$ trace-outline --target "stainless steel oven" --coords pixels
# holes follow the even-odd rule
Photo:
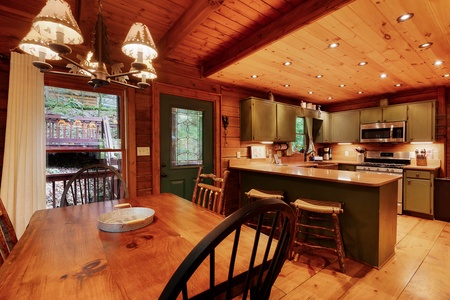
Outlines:
[[[409,152],[393,152],[371,151],[366,151],[365,156],[364,162],[360,165],[356,166],[356,171],[359,172],[382,173],[387,174],[391,174],[403,176],[403,166],[410,164]],[[403,177],[398,181],[397,200],[397,213],[402,215],[403,207]]]

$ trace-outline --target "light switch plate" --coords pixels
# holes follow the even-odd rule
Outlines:
[[[137,147],[137,156],[149,156],[150,154],[150,147]]]

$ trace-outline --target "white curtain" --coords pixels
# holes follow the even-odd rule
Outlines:
[[[0,195],[15,228],[18,238],[22,235],[32,215],[35,211],[46,207],[45,177],[46,157],[44,103],[44,76],[32,65],[32,61],[37,59],[29,55],[12,52],[11,57],[6,132],[4,157]]]

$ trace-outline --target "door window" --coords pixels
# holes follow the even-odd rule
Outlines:
[[[185,166],[197,166],[203,164],[203,111],[185,109],[173,107],[172,112],[172,167]]]

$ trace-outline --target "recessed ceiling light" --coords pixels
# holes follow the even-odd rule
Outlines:
[[[368,64],[368,62],[363,61],[359,63],[358,62],[358,66],[364,66]]]
[[[251,78],[257,78],[259,76],[257,75],[253,74],[255,75],[251,75]]]
[[[292,64],[292,62],[288,61],[287,61],[283,63],[284,66],[288,66]]]
[[[400,16],[397,18],[397,22],[400,22],[398,23],[406,21],[410,19],[414,16],[414,13],[408,13],[404,14]]]
[[[334,99],[331,97],[326,98],[329,100],[330,100]]]
[[[308,94],[313,94],[314,92],[313,91],[309,91]]]
[[[427,42],[425,43],[424,43],[420,45],[419,44],[419,48],[427,48],[431,46],[432,45],[434,44],[431,42]]]
[[[360,94],[363,94],[363,91],[359,91],[356,93]]]
[[[327,46],[330,48],[335,48],[339,47],[339,43],[332,43]]]
[[[284,84],[284,88],[285,86],[286,88],[290,86],[289,84]]]
[[[446,74],[442,75],[442,77],[446,78],[450,77],[450,74]]]
[[[342,87],[340,88],[347,86],[344,84],[340,84],[339,87]]]
[[[436,60],[433,64],[433,65],[438,66],[442,65],[444,62],[440,60]]]
[[[324,76],[322,75],[317,75],[316,78],[322,78]]]
[[[386,73],[382,73],[381,75],[380,73],[380,78],[386,78],[388,75]]]
[[[401,87],[403,85],[401,83],[397,83],[396,85],[395,83],[395,87]]]

